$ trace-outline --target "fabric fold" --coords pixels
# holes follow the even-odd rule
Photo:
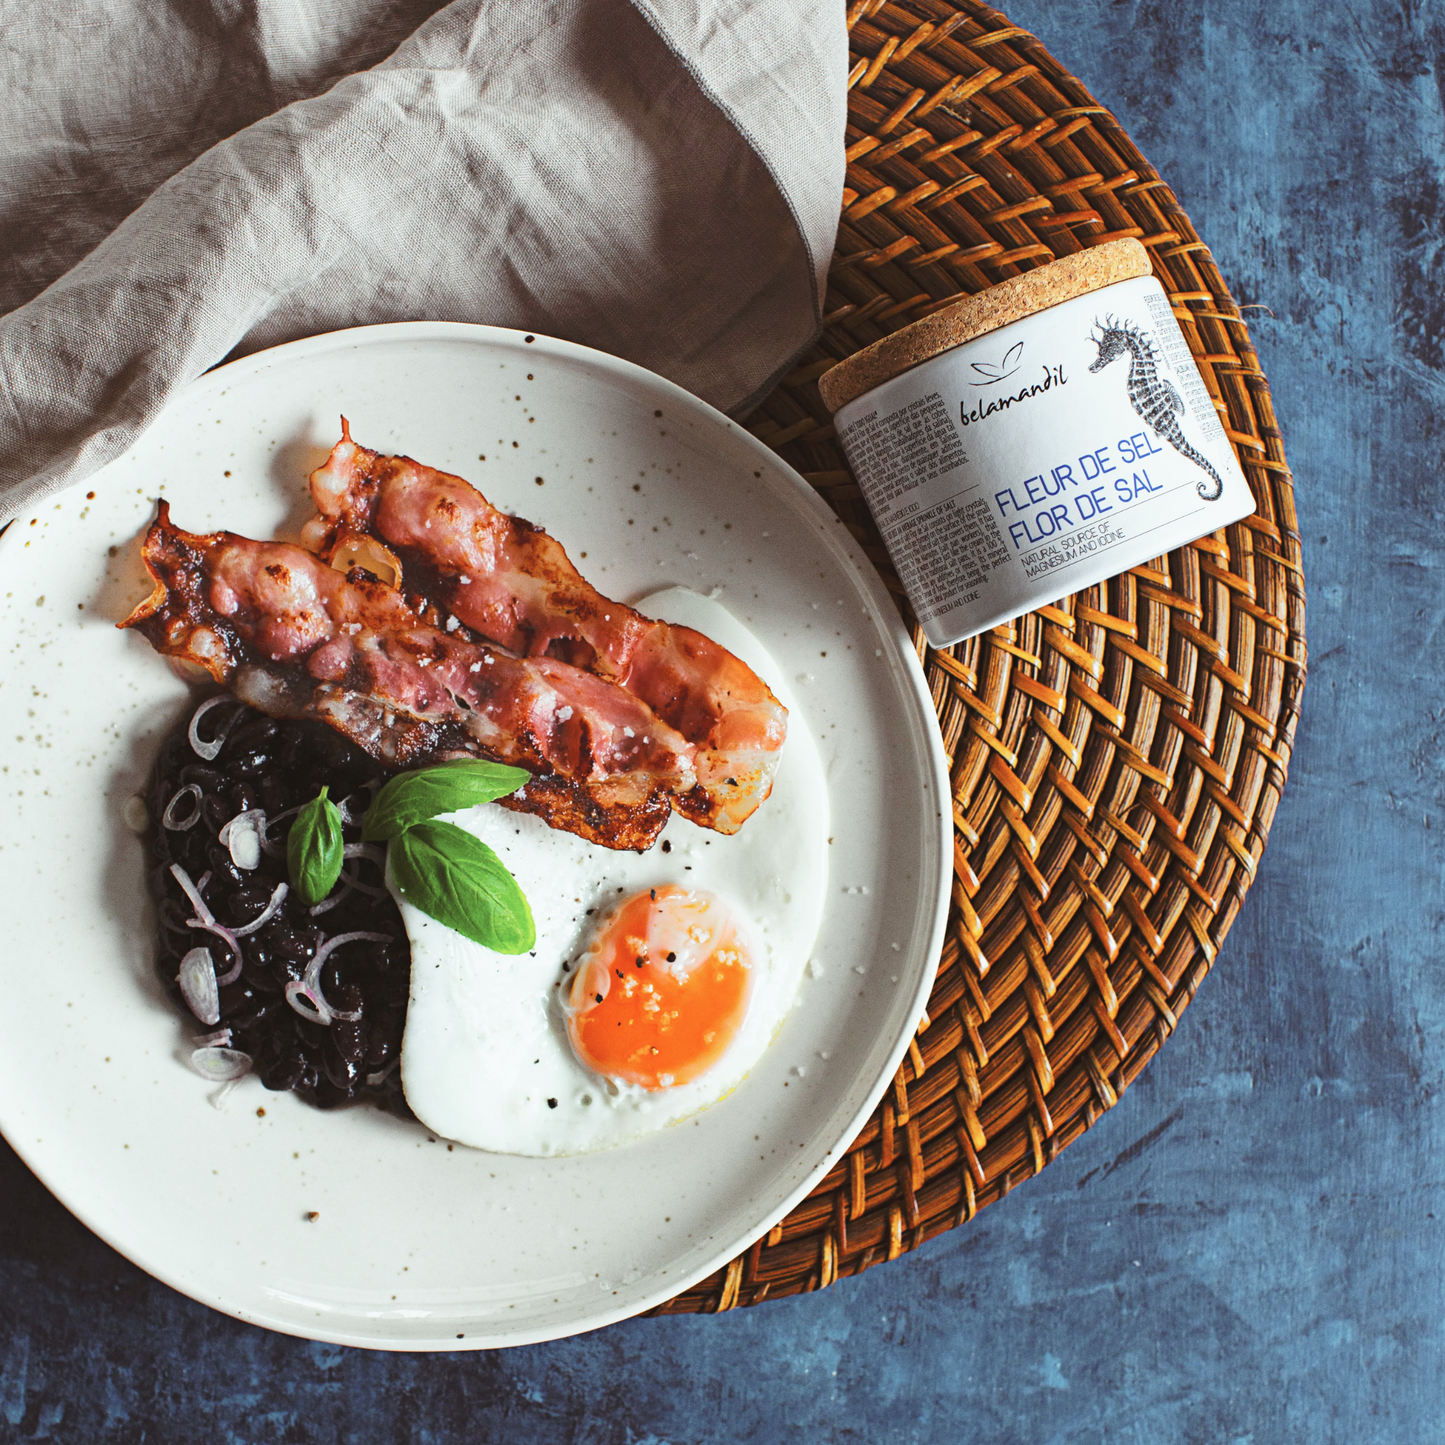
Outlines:
[[[424,21],[387,59],[238,129],[167,178],[88,255],[0,321],[0,516],[88,475],[125,450],[179,388],[223,359],[348,326],[417,319],[460,320],[531,329],[611,351],[659,372],[725,410],[744,408],[814,335],[841,196],[847,35],[834,6],[608,0],[534,0],[526,6],[459,0]],[[0,186],[0,235],[18,234],[13,199],[31,194],[55,139],[35,136],[4,167],[19,183]],[[315,31],[295,25],[291,6],[263,5],[271,66],[286,74],[285,37],[315,48]],[[314,76],[315,58],[295,57],[290,71]]]

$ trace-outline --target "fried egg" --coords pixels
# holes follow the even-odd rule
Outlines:
[[[772,1042],[795,1000],[821,922],[827,878],[828,802],[823,765],[798,704],[760,643],[717,602],[676,587],[647,598],[641,611],[707,634],[752,666],[789,711],[788,734],[772,793],[738,834],[725,837],[674,814],[655,846],[643,855],[603,848],[549,827],[536,817],[488,805],[447,815],[494,849],[528,897],[538,932],[531,955],[505,956],[474,943],[397,897],[412,948],[411,993],[401,1059],[403,1090],[416,1117],[441,1137],[489,1151],[532,1156],[570,1155],[610,1148],[685,1119],[734,1091]]]

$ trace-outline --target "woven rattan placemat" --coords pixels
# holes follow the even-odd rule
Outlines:
[[[806,1201],[742,1256],[656,1312],[711,1312],[823,1287],[960,1224],[1044,1167],[1112,1105],[1164,1043],[1213,962],[1254,876],[1285,781],[1306,671],[1303,570],[1292,488],[1266,381],[1236,303],[1175,197],[1110,114],[1033,36],[986,5],[859,0],[850,7],[848,178],[822,336],[748,423],[821,492],[874,560],[914,625],[815,385],[825,369],[885,334],[1033,266],[1118,237],[1138,237],[1149,251],[1257,499],[1254,517],[944,652],[929,650],[913,626],[951,766],[955,821],[953,911],[928,1012],[885,1099],[844,1157]]]

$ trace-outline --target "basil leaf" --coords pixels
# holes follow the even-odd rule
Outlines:
[[[317,904],[329,894],[336,883],[343,865],[342,821],[338,809],[328,798],[328,788],[323,786],[319,794],[302,808],[292,824],[287,840],[287,865],[290,882],[302,901],[309,906]]]
[[[527,782],[530,776],[525,769],[484,761],[460,760],[396,775],[382,789],[364,817],[363,838],[369,841],[391,840],[418,823],[511,794]]]
[[[415,824],[391,840],[388,851],[392,878],[401,895],[417,908],[470,939],[502,954],[519,954],[533,948],[537,934],[529,906],[519,886],[492,849],[461,828],[446,822],[429,821]]]

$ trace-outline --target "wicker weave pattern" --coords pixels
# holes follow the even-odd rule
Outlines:
[[[1303,578],[1292,488],[1266,382],[1239,311],[1209,253],[1171,193],[1106,110],[1031,35],[981,3],[857,0],[852,6],[847,189],[822,338],[750,421],[753,431],[801,471],[849,525],[909,613],[817,392],[816,378],[836,361],[927,313],[1043,262],[1116,237],[1139,237],[1150,253],[1258,501],[1257,515],[1120,577],[942,652],[928,650],[914,627],[952,769],[955,829],[954,909],[930,1006],[888,1095],[843,1159],[800,1207],[733,1264],[661,1307],[661,1313],[721,1310],[825,1286],[961,1223],[1041,1169],[1113,1104],[1164,1042],[1214,960],[1255,873],[1285,781],[1306,669]]]

